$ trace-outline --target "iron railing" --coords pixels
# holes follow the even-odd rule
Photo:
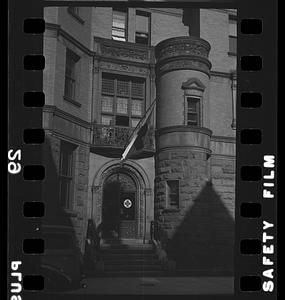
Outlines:
[[[123,148],[126,147],[133,132],[134,128],[129,127],[117,126],[107,125],[95,124],[93,128],[94,129],[93,138],[93,146],[107,146]],[[151,127],[144,138],[144,149],[154,151],[154,131]]]

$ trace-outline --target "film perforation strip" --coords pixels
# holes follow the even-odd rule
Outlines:
[[[45,134],[43,129],[24,129],[23,133],[23,137],[24,143],[29,144],[40,144],[44,143],[45,138]]]
[[[250,145],[257,144],[261,144],[262,140],[262,133],[260,129],[251,128],[249,129],[242,129],[241,132],[240,136],[240,140],[242,144],[252,144]]]
[[[262,214],[262,207],[260,203],[247,202],[245,202],[241,204],[240,209],[240,216],[246,218],[260,218]]]
[[[44,241],[43,239],[39,239],[35,238],[31,239],[30,238],[28,239],[24,239],[23,242],[23,249],[24,253],[29,254],[40,254],[44,253]]]
[[[32,218],[40,218],[44,216],[45,214],[45,206],[43,202],[24,202],[23,207],[23,213],[25,217]]]
[[[29,18],[24,20],[24,32],[28,34],[43,34],[45,30],[45,23],[44,19],[38,18]]]
[[[26,255],[39,255],[44,253],[44,240],[35,236],[41,236],[40,228],[36,226],[33,238],[27,238],[23,240],[23,252]],[[31,147],[43,144],[45,140],[45,134],[43,128],[25,128],[23,131],[23,142]],[[45,30],[45,23],[43,19],[37,18],[29,18],[24,20],[23,31],[28,35],[37,37],[41,37]],[[23,104],[27,109],[38,108],[42,108],[45,103],[45,96],[43,92],[31,90],[32,91],[26,91],[23,96]],[[25,54],[23,63],[25,71],[36,72],[42,71],[45,67],[45,59],[43,55],[35,54]],[[43,202],[32,201],[34,202],[25,202],[23,205],[23,214],[26,218],[39,220],[44,216],[45,206]],[[24,180],[30,181],[32,183],[44,180],[45,176],[45,166],[36,164],[32,165],[25,165],[23,169],[23,174]],[[38,291],[44,289],[44,277],[40,274],[31,274],[23,276],[23,288],[27,291]]]
[[[248,151],[254,151],[252,147],[261,147],[262,143],[262,130],[256,126],[253,121],[250,127],[241,129],[240,134],[240,143],[252,149]],[[240,28],[241,36],[245,37],[247,36],[252,38],[252,41],[260,40],[263,29],[263,23],[261,19],[253,18],[249,18],[240,20]],[[257,111],[262,105],[262,94],[258,91],[252,91],[249,86],[249,91],[242,91],[240,99],[240,105],[242,109],[249,109],[252,111]],[[242,71],[251,72],[256,75],[263,70],[263,57],[254,53],[249,53],[249,55],[243,55],[240,60],[240,66]],[[262,241],[256,237],[248,236],[248,238],[240,240],[240,251],[241,255],[256,257],[261,257],[262,249]],[[243,292],[259,292],[262,288],[262,281],[261,276],[254,276],[254,274],[245,275],[247,276],[241,276],[239,283],[240,290]],[[251,184],[253,184],[261,181],[263,173],[261,167],[256,165],[241,166],[240,175],[241,179]],[[259,203],[242,202],[240,206],[240,215],[248,220],[256,220],[262,216],[262,205]],[[251,226],[257,225],[255,223],[250,222]],[[255,260],[251,260],[251,263],[255,264]]]
[[[251,92],[243,92],[241,95],[241,99],[240,103],[242,108],[251,109],[256,109],[261,107],[262,105],[262,94],[259,92],[249,91]]]
[[[257,35],[262,34],[262,20],[260,19],[250,18],[252,19],[245,19],[241,20],[241,32],[242,34],[253,35]]]
[[[24,92],[24,95],[23,100],[24,106],[32,108],[40,108],[44,106],[45,100],[45,96],[43,92],[41,91],[31,91],[27,92]]]
[[[242,239],[240,243],[240,248],[241,254],[251,255],[260,254],[262,249],[261,245],[261,241],[258,239]]]

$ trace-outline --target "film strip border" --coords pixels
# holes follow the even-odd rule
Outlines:
[[[277,134],[276,121],[277,99],[276,44],[277,36],[275,23],[272,23],[272,18],[277,12],[275,2],[271,6],[253,0],[250,4],[237,3],[238,13],[238,76],[237,99],[237,144],[236,226],[235,297],[261,299],[275,296],[276,289],[276,217],[277,213],[276,198],[276,148]],[[45,205],[41,200],[41,182],[45,177],[45,168],[41,165],[42,157],[41,145],[44,141],[44,133],[42,127],[42,108],[44,104],[44,95],[42,91],[42,72],[45,66],[45,61],[42,55],[43,47],[44,20],[42,19],[43,9],[39,2],[32,0],[28,7],[19,7],[18,1],[11,1],[10,8],[15,14],[14,19],[10,19],[11,34],[16,37],[9,40],[10,63],[9,112],[9,150],[8,154],[9,188],[9,251],[10,295],[20,295],[22,288],[27,291],[34,291],[44,290],[44,279],[39,273],[40,254],[44,252],[44,240],[40,238],[41,219],[44,215]],[[22,232],[26,233],[23,237]]]
[[[276,255],[276,221],[277,217],[276,194],[276,152],[277,130],[276,125],[277,97],[277,74],[274,70],[277,64],[276,57],[276,33],[270,23],[270,12],[265,9],[271,10],[271,17],[274,11],[273,6],[269,8],[263,1],[259,9],[243,4],[238,11],[239,26],[238,55],[238,68],[237,119],[238,123],[237,138],[238,147],[237,154],[237,181],[236,192],[237,198],[236,207],[241,209],[237,211],[236,226],[236,250],[237,262],[241,264],[236,266],[236,286],[239,286],[239,293],[248,292],[252,295],[258,293],[260,300],[264,294],[274,296],[276,289],[276,278],[277,274]],[[272,75],[269,83],[267,74]]]

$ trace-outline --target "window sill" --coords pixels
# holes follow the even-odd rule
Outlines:
[[[65,208],[63,208],[63,212],[64,214],[69,216],[72,217],[77,217],[78,213],[75,211],[71,209]]]
[[[69,7],[68,10],[67,10],[70,15],[77,21],[81,24],[84,25],[85,21],[78,15],[73,12]]]
[[[68,102],[78,107],[81,107],[81,104],[77,101],[70,98],[66,96],[63,96],[63,99]]]
[[[232,52],[228,52],[228,55],[231,56],[235,56],[236,58],[237,54],[237,53]]]

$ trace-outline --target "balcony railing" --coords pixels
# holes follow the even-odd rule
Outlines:
[[[93,148],[115,148],[121,150],[120,153],[123,151],[128,144],[130,137],[133,132],[134,128],[118,126],[95,124],[93,128]],[[149,130],[144,138],[144,145],[143,152],[154,152],[154,129],[149,129]]]

